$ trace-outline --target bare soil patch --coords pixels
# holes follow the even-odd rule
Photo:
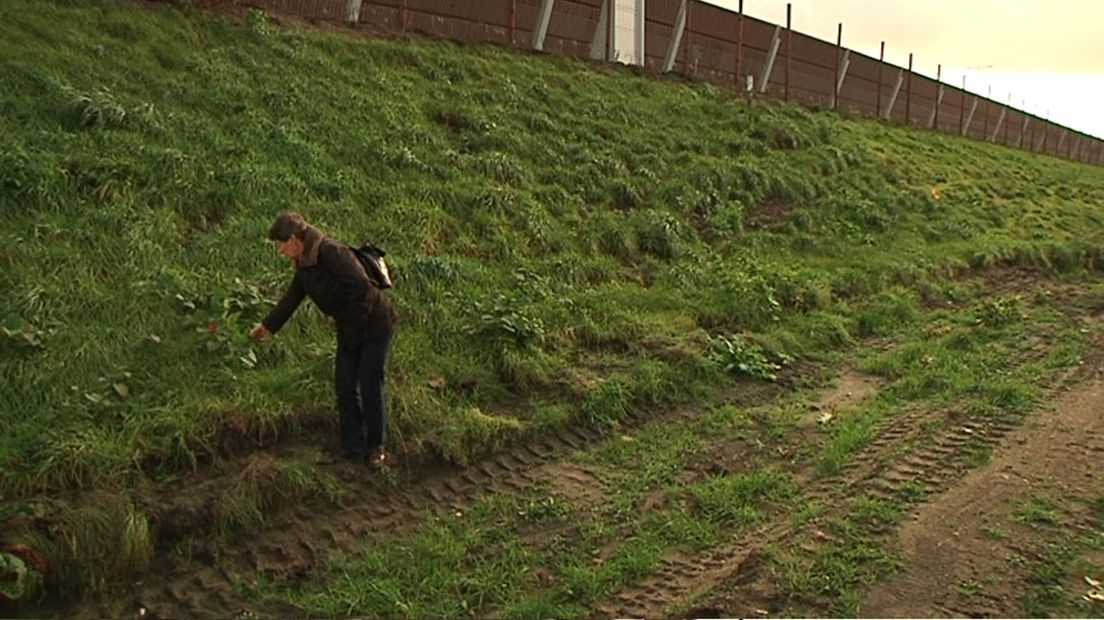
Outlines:
[[[1091,497],[1104,489],[1104,381],[1098,371],[1096,377],[1059,395],[1034,425],[1016,430],[1007,438],[991,464],[968,475],[962,482],[925,506],[901,529],[902,546],[908,570],[873,589],[859,608],[862,616],[877,617],[989,616],[1014,617],[1022,615],[1021,601],[1031,579],[1012,559],[1026,557],[1048,540],[1046,533],[1016,522],[1012,516],[1018,506],[1041,492],[1060,497]],[[1066,504],[1061,507],[1074,522],[1086,520],[1086,507]],[[986,527],[995,532],[1009,531],[1004,540],[986,534]]]
[[[811,425],[823,421],[827,422],[847,410],[858,406],[876,393],[878,388],[877,378],[856,371],[852,369],[846,369],[840,376],[834,387],[824,392],[816,403],[811,404],[809,413],[803,421],[805,425]]]

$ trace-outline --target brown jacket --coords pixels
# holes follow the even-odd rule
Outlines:
[[[262,323],[273,334],[278,332],[307,295],[322,312],[336,321],[338,343],[343,347],[354,349],[367,342],[379,342],[390,336],[396,320],[396,314],[387,296],[371,283],[353,252],[347,245],[328,239],[312,226],[304,236],[303,255],[298,259],[295,274],[286,292]]]

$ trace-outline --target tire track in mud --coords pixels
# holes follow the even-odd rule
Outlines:
[[[1099,414],[1104,398],[1104,377],[1098,377],[1053,399],[1054,405],[1034,424],[1024,425],[1009,438],[1016,450],[1001,450],[986,467],[972,471],[962,483],[918,510],[914,520],[902,527],[902,549],[907,569],[873,586],[859,606],[860,615],[878,617],[1013,617],[1025,615],[1021,597],[1041,585],[1031,569],[1008,565],[1008,558],[1018,557],[1043,562],[1047,557],[1039,552],[1055,533],[1032,528],[1006,538],[976,537],[968,534],[1009,519],[1015,506],[1044,488],[1068,497],[1094,497],[1098,492],[1102,468],[1099,456],[1104,450],[1104,419]],[[1059,520],[1074,531],[1099,531],[1099,524],[1088,506],[1073,502],[1061,506]],[[964,593],[957,585],[970,582],[987,584],[975,592]],[[999,579],[988,581],[990,575],[1000,575]],[[938,546],[933,541],[948,541]]]
[[[573,453],[598,446],[609,437],[596,429],[566,428],[460,468],[439,468],[435,471],[398,471],[398,483],[389,483],[361,465],[344,464],[333,466],[346,491],[343,505],[336,507],[315,501],[288,508],[270,517],[261,531],[244,534],[232,544],[213,550],[202,550],[191,558],[154,571],[123,600],[100,604],[93,610],[78,610],[74,615],[88,617],[124,617],[137,615],[150,620],[161,618],[230,618],[254,610],[239,588],[258,574],[274,577],[303,578],[337,552],[353,552],[372,535],[416,525],[428,510],[464,511],[480,498],[493,493],[521,494],[540,484],[548,484],[572,469],[564,466]],[[784,390],[779,385],[740,384],[710,405],[681,407],[660,416],[639,412],[622,421],[622,429],[630,429],[662,419],[672,421],[690,418],[708,407],[733,402],[748,406],[766,402]],[[302,613],[290,607],[288,614]]]
[[[1010,433],[1020,428],[1032,414],[992,418],[980,413],[968,414],[942,413],[949,417],[940,428],[929,434],[924,427],[939,413],[916,407],[877,422],[870,441],[861,451],[853,455],[836,475],[806,483],[802,492],[807,499],[826,508],[819,519],[845,514],[849,500],[861,496],[906,502],[925,501],[912,495],[918,482],[925,498],[946,491],[969,474],[968,450],[974,447],[995,450]],[[757,581],[762,550],[816,532],[816,522],[805,524],[771,523],[741,535],[727,545],[712,548],[693,557],[684,557],[684,552],[672,552],[653,572],[592,607],[594,616],[632,618],[670,617],[673,610],[685,609],[695,595],[721,583],[735,595],[725,596],[723,609],[705,604],[696,606],[704,616],[754,616],[761,597],[741,599],[740,588]],[[1057,373],[1048,392],[1052,397],[1086,369],[1072,367]],[[1033,341],[1021,353],[1025,359],[1038,359],[1049,349],[1040,341]],[[900,456],[896,454],[901,448],[907,448]],[[912,443],[919,448],[907,450]]]
[[[809,483],[803,491],[806,498],[826,508],[821,519],[845,512],[850,499],[864,495],[876,498],[900,500],[907,485],[922,483],[927,494],[946,490],[969,470],[962,461],[966,449],[972,445],[995,446],[1011,431],[1019,427],[1018,422],[985,420],[981,415],[958,419],[926,438],[923,426],[930,418],[931,412],[912,410],[882,421],[875,427],[874,438],[838,474]],[[762,550],[815,530],[815,524],[774,523],[746,533],[727,545],[716,547],[692,557],[669,557],[644,579],[622,590],[595,608],[598,616],[639,618],[666,617],[709,585],[721,583],[738,587],[756,579]],[[897,448],[915,440],[925,442],[924,447],[896,460],[888,458]],[[727,609],[721,615],[746,614],[751,609]]]
[[[146,618],[226,618],[245,611],[247,606],[237,599],[235,584],[258,573],[270,576],[301,577],[324,563],[332,553],[353,551],[372,534],[402,527],[420,520],[423,513],[430,510],[465,510],[481,496],[491,493],[521,493],[543,480],[540,474],[544,466],[598,441],[597,431],[566,429],[536,443],[484,459],[462,470],[426,478],[412,476],[397,487],[385,482],[361,465],[340,465],[340,474],[349,490],[343,507],[295,506],[269,520],[263,532],[237,540],[236,546],[205,562],[190,562],[201,565],[191,574],[186,565],[159,584],[151,584],[135,593],[135,606],[146,611]]]

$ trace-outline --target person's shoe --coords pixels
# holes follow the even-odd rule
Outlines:
[[[323,457],[320,462],[321,464],[330,465],[337,464],[358,463],[363,461],[365,457],[364,453],[354,453],[344,451],[338,454],[331,454]]]
[[[382,469],[387,463],[388,458],[386,452],[381,448],[377,448],[370,451],[367,458],[367,464],[370,469]]]

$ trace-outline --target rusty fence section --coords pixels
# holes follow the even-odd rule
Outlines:
[[[788,7],[786,25],[774,24],[697,0],[645,0],[643,67],[656,73],[672,72],[734,88],[751,96],[796,101],[812,106],[872,117],[878,117],[1082,162],[1104,165],[1104,141],[993,100],[913,72],[910,67],[899,67],[842,47],[842,26],[834,44],[791,30]],[[597,60],[611,58],[607,35],[612,0],[243,0],[242,5],[314,20],[365,23],[398,33],[409,32],[466,42],[491,43]]]

